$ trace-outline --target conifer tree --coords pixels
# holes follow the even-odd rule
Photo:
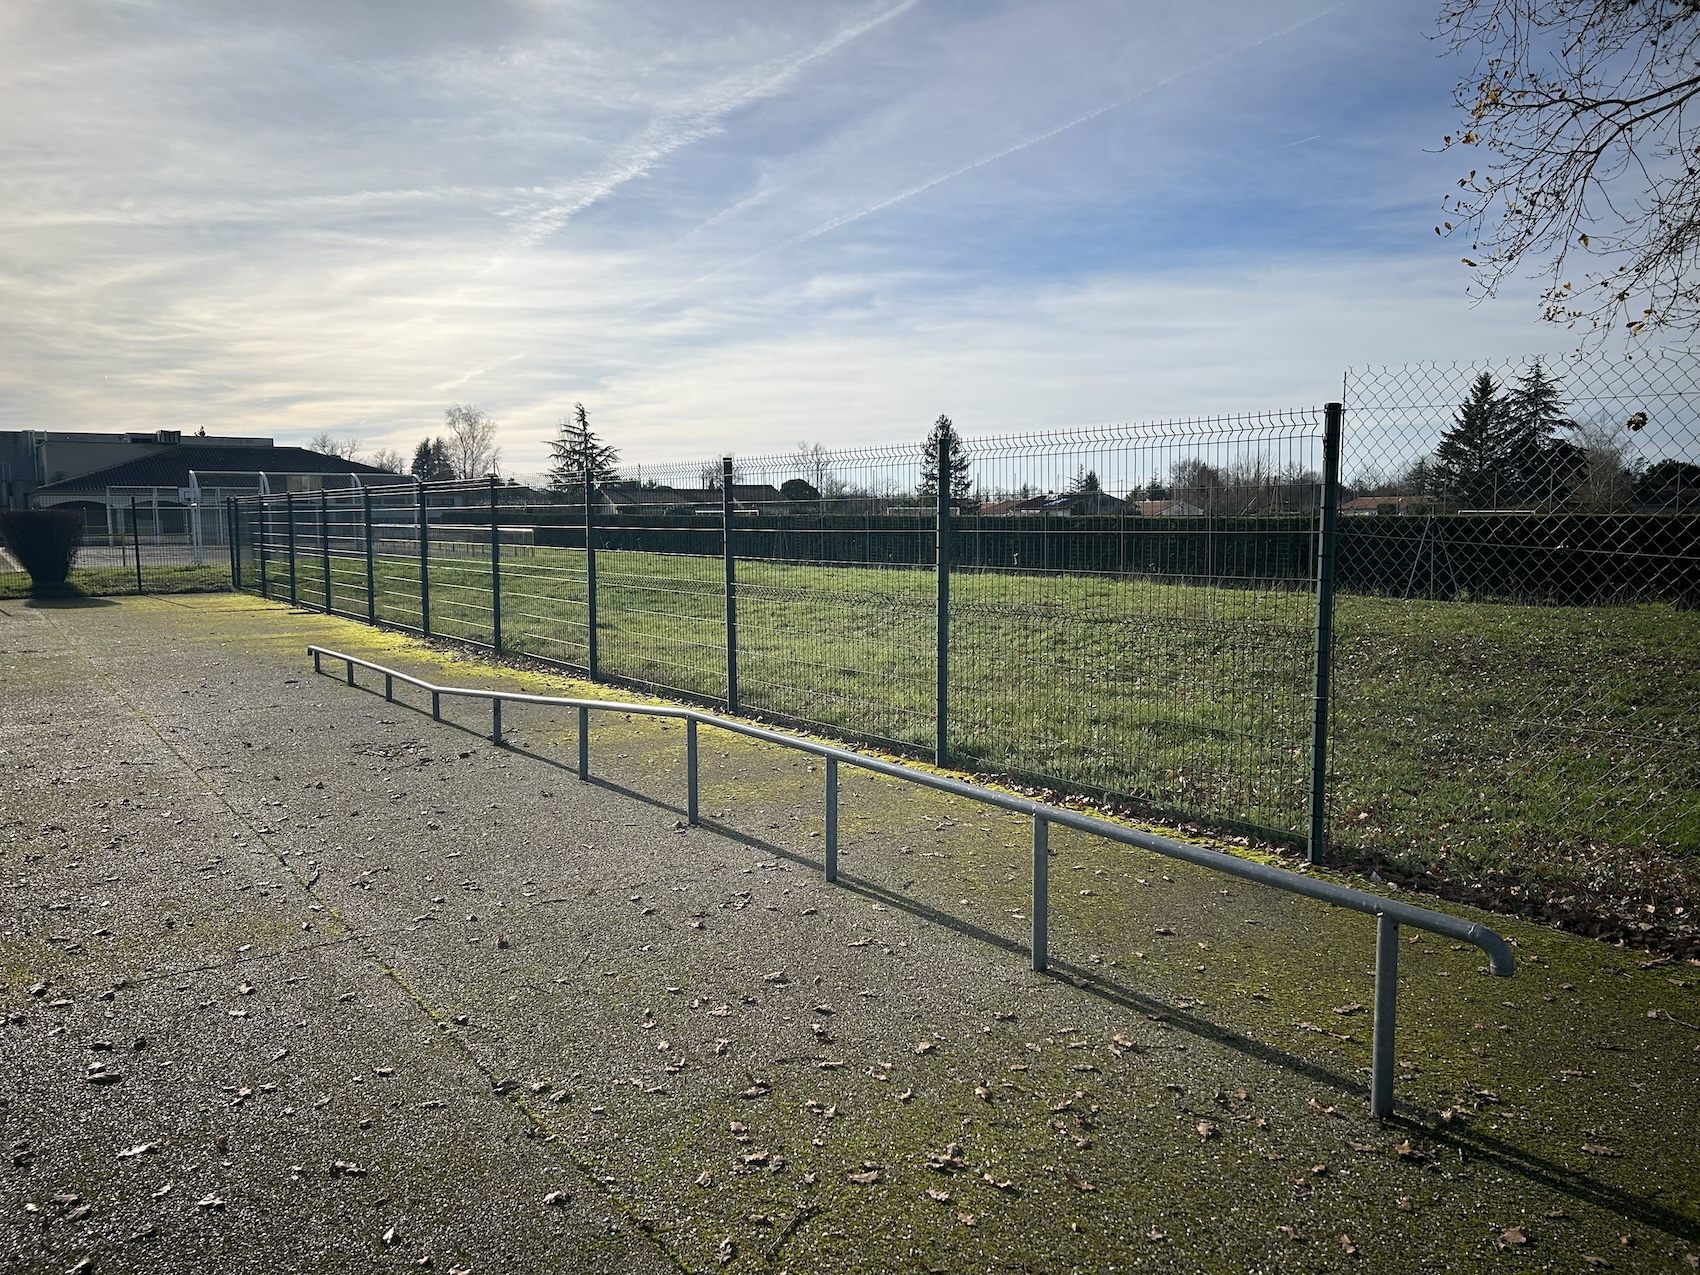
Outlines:
[[[588,423],[588,415],[582,403],[575,403],[573,418],[560,421],[558,437],[549,443],[552,463],[546,480],[549,490],[564,492],[581,489],[588,473],[591,483],[608,483],[618,480],[618,453],[615,448],[598,440]]]
[[[949,496],[952,500],[961,501],[969,497],[972,485],[969,473],[971,463],[964,453],[961,440],[950,418],[942,413],[935,422],[926,442],[921,481],[917,489],[921,497],[937,500],[940,482],[938,459],[939,446],[942,440],[949,439],[950,448],[948,486]]]
[[[1507,407],[1490,373],[1479,374],[1454,419],[1454,425],[1444,432],[1436,448],[1433,474],[1439,494],[1466,509],[1495,509],[1508,498],[1515,499],[1515,473],[1510,463],[1512,428]]]

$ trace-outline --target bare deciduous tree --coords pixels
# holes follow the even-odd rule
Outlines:
[[[362,444],[358,438],[337,439],[327,431],[322,431],[312,437],[308,444],[309,449],[326,455],[353,461],[359,461]]]
[[[496,425],[486,412],[475,407],[456,404],[445,411],[448,448],[458,477],[462,479],[476,479],[498,471],[500,448],[495,443]]]
[[[370,463],[378,469],[397,474],[403,473],[407,465],[407,458],[401,451],[386,447],[379,449],[373,453]]]
[[[1444,138],[1445,148],[1476,148],[1485,158],[1444,202],[1449,219],[1436,233],[1468,235],[1476,295],[1489,296],[1524,267],[1547,279],[1541,302],[1543,319],[1600,334],[1622,322],[1630,334],[1694,329],[1700,322],[1700,130],[1693,116],[1700,87],[1700,0],[1443,0],[1437,26],[1450,51],[1475,58],[1474,71],[1455,88],[1455,100],[1467,118],[1460,130]]]

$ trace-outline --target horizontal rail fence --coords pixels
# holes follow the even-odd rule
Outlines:
[[[1347,374],[1333,737],[1332,839],[1415,866],[1488,863],[1525,876],[1539,863],[1554,863],[1637,906],[1658,891],[1693,894],[1700,847],[1700,698],[1693,678],[1700,647],[1700,365],[1691,355],[1647,353],[1625,360],[1577,358],[1359,369]]]
[[[819,757],[824,763],[825,837],[823,875],[829,884],[839,881],[839,770],[846,765],[1027,817],[1032,821],[1031,934],[1029,953],[1032,970],[1043,972],[1050,967],[1049,923],[1050,907],[1048,832],[1052,823],[1271,888],[1376,917],[1375,983],[1369,1097],[1370,1114],[1379,1118],[1393,1115],[1400,926],[1406,925],[1475,945],[1489,957],[1488,973],[1512,978],[1516,964],[1507,943],[1494,931],[1482,925],[1292,872],[926,771],[769,730],[744,722],[688,709],[438,685],[330,648],[308,647],[316,672],[323,674],[326,659],[341,666],[348,687],[358,686],[357,669],[382,676],[385,699],[396,702],[398,687],[414,687],[428,695],[432,719],[441,720],[444,697],[489,701],[492,742],[503,746],[503,706],[520,704],[576,710],[578,779],[591,779],[592,714],[603,712],[677,719],[685,722],[685,801],[688,823],[699,824],[699,727],[719,729]]]
[[[95,510],[84,509],[85,525],[66,585],[88,595],[110,595],[220,591],[230,588],[232,582],[229,537],[229,510],[226,503],[165,506],[156,501],[110,489],[117,504]],[[0,546],[0,597],[24,595],[32,589],[30,578],[10,552]]]
[[[645,688],[985,771],[1136,800],[1154,810],[1302,844],[1311,840],[1316,712],[1317,569],[1323,498],[1321,413],[1305,412],[954,443],[943,508],[938,493],[939,458],[922,445],[795,453],[638,469],[625,477],[543,491],[492,482],[425,484],[406,490],[290,492],[240,503],[237,563],[243,586],[286,601],[548,659],[609,682]]]

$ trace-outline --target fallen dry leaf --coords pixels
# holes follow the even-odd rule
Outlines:
[[[1502,1239],[1507,1245],[1518,1246],[1525,1245],[1529,1242],[1527,1234],[1522,1228],[1513,1226],[1505,1229],[1501,1234]]]
[[[717,1248],[716,1259],[718,1264],[725,1265],[729,1263],[735,1258],[737,1250],[734,1240],[730,1237],[725,1237]]]
[[[1348,1233],[1342,1233],[1336,1238],[1343,1252],[1348,1255],[1356,1254],[1357,1248]]]
[[[1621,1158],[1622,1153],[1600,1144],[1584,1143],[1581,1149],[1586,1154],[1601,1158]]]
[[[1200,1121],[1196,1127],[1196,1131],[1202,1140],[1209,1140],[1217,1136],[1219,1131],[1216,1125],[1207,1121]]]
[[[918,1055],[923,1055],[933,1051],[936,1048],[935,1043],[929,1040],[925,1040],[914,1043],[913,1052]]]
[[[950,1202],[952,1198],[949,1192],[934,1188],[927,1188],[926,1193],[927,1197],[936,1202]]]

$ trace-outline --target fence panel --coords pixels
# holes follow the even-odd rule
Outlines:
[[[1627,897],[1684,875],[1700,846],[1700,618],[1700,373],[1692,357],[1651,353],[1629,360],[1455,364],[1355,370],[1348,375],[1344,464],[1349,496],[1341,522],[1331,838],[1418,868],[1455,863],[1520,871],[1537,862]]]
[[[1049,779],[1071,787],[1135,796],[1165,811],[1298,841],[1307,834],[1316,609],[1316,545],[1322,469],[1320,412],[1307,412],[970,441],[966,445],[975,497],[957,529],[951,653],[954,752],[986,768]]]
[[[919,490],[925,460],[921,445],[829,452],[819,449],[780,456],[735,459],[737,586],[740,692],[744,709],[780,720],[825,727],[839,735],[920,752],[933,747],[937,706],[934,678],[936,513]]]
[[[132,505],[120,505],[99,520],[86,526],[67,581],[68,590],[94,595],[220,591],[232,587],[228,510],[224,503],[168,506],[138,500]],[[29,596],[32,580],[11,554],[0,545],[0,598]]]

